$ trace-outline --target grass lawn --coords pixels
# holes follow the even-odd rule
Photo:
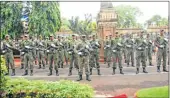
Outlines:
[[[144,89],[139,90],[137,93],[137,98],[168,98],[169,97],[168,94],[168,86],[163,86],[165,87],[156,87]]]

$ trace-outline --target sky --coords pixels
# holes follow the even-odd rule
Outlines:
[[[73,16],[78,16],[81,18],[79,19],[84,19],[84,14],[89,13],[91,13],[94,18],[94,20],[100,10],[100,2],[60,2],[61,17],[64,17],[69,19]],[[134,7],[138,7],[141,11],[142,13],[143,11],[143,15],[137,18],[137,22],[142,23],[143,23],[147,20],[151,18],[153,15],[158,14],[162,17],[168,18],[168,2],[112,2],[113,6],[122,5],[120,4],[126,5],[130,5]]]

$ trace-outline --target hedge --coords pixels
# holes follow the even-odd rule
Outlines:
[[[62,80],[54,82],[49,81],[37,80],[28,80],[23,78],[19,78],[13,79],[6,76],[5,75],[5,74],[7,71],[5,64],[5,61],[2,56],[1,59],[1,70],[0,92],[0,98],[92,98],[94,95],[94,91],[92,87],[86,84],[81,84],[78,82],[71,81],[67,80]]]
[[[165,87],[156,87],[144,89],[139,90],[136,94],[136,97],[139,98],[168,98],[168,86],[163,86]]]

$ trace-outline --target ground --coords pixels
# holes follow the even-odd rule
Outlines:
[[[153,61],[154,66],[147,66],[147,71],[150,72],[146,74],[142,73],[142,68],[140,68],[140,72],[137,76],[136,73],[135,75],[136,69],[135,67],[126,67],[126,64],[123,65],[123,70],[125,74],[123,75],[119,74],[119,69],[116,69],[116,75],[112,75],[112,68],[107,68],[107,65],[102,63],[100,63],[101,67],[101,74],[103,75],[99,76],[97,74],[97,70],[95,69],[93,69],[93,74],[91,77],[92,81],[89,82],[85,80],[85,74],[83,77],[83,81],[80,81],[80,83],[85,83],[91,85],[95,90],[97,94],[98,94],[119,95],[124,93],[128,95],[129,96],[134,96],[135,92],[140,89],[143,88],[153,87],[162,86],[168,85],[168,73],[163,72],[160,73],[156,72],[156,64],[154,59]],[[24,70],[22,68],[22,70],[18,68],[16,70],[16,76],[13,76],[13,78],[20,77],[24,77],[28,79],[37,80],[43,80],[56,81],[61,79],[76,80],[77,78],[77,73],[76,69],[73,70],[73,74],[72,76],[68,76],[68,67],[65,66],[65,68],[60,68],[59,71],[60,76],[55,76],[55,71],[54,71],[52,76],[47,76],[48,72],[49,72],[48,67],[47,65],[46,68],[47,69],[38,69],[38,66],[35,66],[34,69],[34,76],[20,76],[23,74]],[[161,70],[162,71],[162,67]]]

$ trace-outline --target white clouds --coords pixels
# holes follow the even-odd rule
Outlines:
[[[73,16],[78,16],[81,18],[79,19],[84,19],[84,14],[89,13],[91,13],[93,17],[96,17],[97,14],[100,10],[100,2],[60,2],[61,15],[62,17],[71,18]],[[158,14],[162,16],[163,17],[169,18],[168,17],[168,2],[112,2],[113,6],[116,6],[121,4],[135,6],[133,7],[138,7],[143,13],[144,14],[140,17],[138,17],[138,22],[142,23],[153,16],[153,15]]]

